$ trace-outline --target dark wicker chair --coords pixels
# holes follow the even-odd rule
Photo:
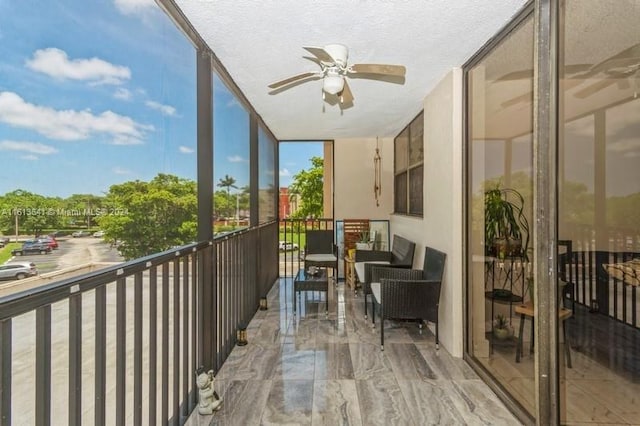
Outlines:
[[[408,240],[398,235],[394,235],[391,251],[361,250],[356,250],[355,257],[357,275],[362,287],[362,292],[364,296],[364,308],[365,318],[367,318],[367,296],[371,294],[371,271],[373,267],[380,266],[380,262],[389,262],[383,266],[410,269],[413,264],[413,260],[415,249],[415,243]]]
[[[312,266],[330,268],[334,271],[333,276],[335,280],[338,266],[338,255],[337,247],[334,243],[334,230],[307,230],[306,235],[305,251],[304,258],[305,268]]]
[[[439,348],[438,315],[439,299],[446,258],[446,254],[435,249],[427,247],[425,253],[424,265],[422,270],[390,268],[382,266],[373,267],[372,274],[372,316],[375,322],[375,305],[379,305],[381,338],[381,349],[384,350],[384,319],[410,319],[419,320],[419,327],[422,328],[422,322],[426,320],[435,323],[435,334],[436,348]]]

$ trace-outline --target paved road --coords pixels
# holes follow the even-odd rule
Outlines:
[[[35,263],[39,273],[46,273],[78,265],[94,262],[119,262],[124,261],[115,248],[111,248],[109,244],[98,238],[87,237],[85,238],[74,238],[58,239],[59,248],[46,255],[36,254],[21,256],[15,256],[13,260],[20,261],[29,261]]]

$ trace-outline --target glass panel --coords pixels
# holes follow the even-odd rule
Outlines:
[[[424,114],[422,113],[410,124],[409,131],[410,136],[409,153],[409,165],[412,166],[422,163],[424,156],[424,142],[423,138],[424,118]]]
[[[324,200],[325,175],[329,180],[332,175],[331,164],[325,163],[324,154],[325,142],[317,141],[288,141],[279,143],[280,185],[279,193],[280,203],[280,218],[324,218],[325,206],[331,200]]]
[[[250,183],[250,168],[249,164],[250,152],[249,125],[249,113],[222,81],[218,75],[213,73],[214,97],[213,117],[214,139],[214,236],[248,227],[249,223],[250,201],[249,187]]]
[[[418,166],[409,170],[409,213],[413,215],[422,215],[423,213],[423,166]]]
[[[407,213],[407,194],[408,190],[407,185],[407,172],[403,172],[395,176],[394,211],[397,213]]]
[[[573,318],[559,323],[560,347],[561,420],[565,424],[638,424],[640,409],[637,403],[640,379],[638,351],[640,336],[638,281],[631,278],[633,273],[640,273],[639,264],[629,261],[640,256],[640,112],[640,2],[627,0],[567,0],[562,3],[564,10],[562,63],[560,135],[559,154],[559,238],[571,249],[572,255],[563,257],[559,270],[562,278],[569,283],[562,295],[562,301]]]
[[[469,162],[469,216],[470,232],[468,244],[471,257],[468,284],[469,351],[504,388],[515,399],[531,414],[535,408],[534,383],[534,359],[530,351],[533,310],[519,308],[523,303],[530,307],[527,278],[532,272],[528,261],[529,229],[532,223],[532,141],[533,118],[532,114],[533,94],[533,18],[529,17],[508,35],[474,67],[468,72]],[[518,337],[522,338],[522,353],[518,353]]]
[[[197,220],[196,173],[196,52],[191,44],[154,2],[146,2],[133,9],[113,1],[90,2],[0,2],[0,23],[2,41],[0,45],[0,149],[2,153],[4,178],[0,180],[0,207],[11,213],[0,216],[0,233],[27,238],[54,233],[59,236],[76,232],[82,236],[95,234],[99,238],[77,239],[72,244],[92,246],[91,252],[105,254],[94,258],[77,259],[79,263],[114,261],[139,257],[193,241],[196,237]],[[59,254],[69,250],[71,241],[59,241]],[[56,262],[47,262],[46,272],[59,267]],[[114,249],[114,241],[125,243]]]
[[[276,140],[270,137],[263,127],[260,125],[258,134],[259,152],[259,222],[264,223],[275,219],[276,215],[275,188],[276,183],[275,170],[275,160]]]
[[[395,169],[395,174],[406,170],[408,166],[408,155],[409,133],[409,129],[407,126],[395,139],[394,149]]]

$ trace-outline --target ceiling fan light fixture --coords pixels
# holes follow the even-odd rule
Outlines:
[[[324,77],[323,84],[323,90],[327,93],[335,95],[343,90],[344,84],[344,78],[340,75],[336,73],[329,73]]]

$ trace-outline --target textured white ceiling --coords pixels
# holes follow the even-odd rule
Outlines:
[[[330,139],[356,137],[394,136],[421,110],[424,97],[451,68],[460,66],[519,11],[527,0],[262,0],[175,0],[178,6],[225,66],[238,86],[278,139]],[[274,95],[269,94],[268,84],[305,71],[317,71],[317,65],[302,56],[309,55],[301,46],[323,46],[331,43],[341,43],[349,47],[349,63],[384,63],[405,65],[407,70],[405,82],[401,85],[372,80],[350,78],[349,83],[355,99],[352,107],[344,109],[322,101],[320,80],[306,82]]]

